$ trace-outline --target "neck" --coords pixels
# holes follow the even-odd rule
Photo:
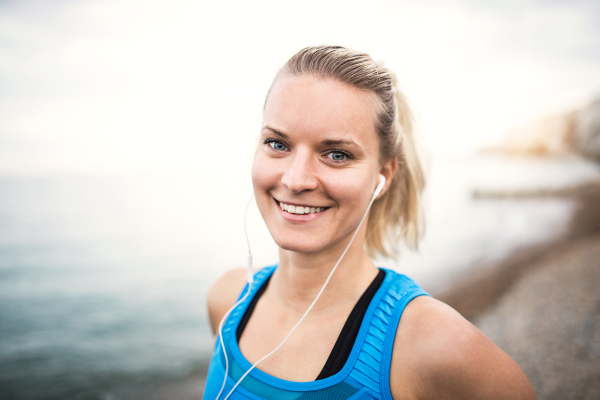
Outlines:
[[[326,250],[315,253],[306,254],[280,249],[280,263],[277,273],[273,277],[273,284],[274,294],[283,305],[302,314],[313,301],[348,244],[351,236],[345,240]],[[363,248],[364,236],[359,233],[333,274],[326,288],[313,309],[315,313],[336,304],[342,305],[346,301],[354,303],[374,278],[377,274],[377,270]]]

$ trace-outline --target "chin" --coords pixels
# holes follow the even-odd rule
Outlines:
[[[273,238],[278,247],[284,250],[296,252],[304,254],[309,254],[318,252],[323,250],[324,248],[321,241],[314,240],[298,240],[298,236],[292,235],[272,235]],[[281,237],[285,236],[285,238]]]

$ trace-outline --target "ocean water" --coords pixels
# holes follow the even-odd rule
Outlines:
[[[154,176],[39,178],[0,178],[0,399],[119,399],[126,393],[139,393],[204,371],[214,342],[207,322],[204,298],[211,282],[227,268],[244,264],[246,251],[243,229],[243,210],[249,197],[249,185],[241,178],[232,184],[205,173]],[[428,290],[439,290],[470,268],[502,258],[516,248],[558,237],[564,230],[574,205],[570,199],[474,199],[473,190],[568,186],[600,177],[597,166],[578,159],[530,160],[476,156],[465,158],[439,158],[433,165],[425,199],[428,227],[418,255],[404,250],[398,262],[380,261],[418,279]],[[253,205],[248,216],[250,240],[257,265],[277,262],[277,250]]]

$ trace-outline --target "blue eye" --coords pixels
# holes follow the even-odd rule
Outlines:
[[[272,140],[267,142],[267,144],[272,148],[277,151],[284,151],[288,148],[282,143],[277,141],[272,141]]]
[[[347,158],[348,158],[347,154],[344,153],[339,151],[333,151],[327,154],[327,156],[332,160],[338,162],[343,161]]]

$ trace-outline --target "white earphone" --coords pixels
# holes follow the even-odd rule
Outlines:
[[[380,193],[384,186],[386,182],[386,180],[384,176],[380,174],[379,177],[379,182],[375,190],[373,197],[376,198]]]
[[[348,250],[368,213],[373,202],[377,198],[384,186],[386,181],[385,177],[379,174],[379,182],[375,189],[374,193],[365,213],[362,218],[351,239],[341,256],[333,268],[321,289],[309,307],[304,314],[280,344],[276,348],[256,362],[246,371],[229,392],[224,400],[227,400],[241,382],[257,365],[276,352],[288,339],[308,314],[320,297],[338,266]],[[225,365],[225,372],[222,386],[215,400],[219,399],[222,393],[226,383],[228,375],[228,360],[222,336],[222,329],[224,322],[235,308],[247,298],[251,291],[253,282],[252,257],[249,241],[246,229],[246,216],[252,197],[251,198],[246,208],[246,212],[244,218],[244,226],[248,247],[248,265],[247,272],[248,288],[244,296],[231,307],[223,317],[219,325],[219,339],[224,353]]]

